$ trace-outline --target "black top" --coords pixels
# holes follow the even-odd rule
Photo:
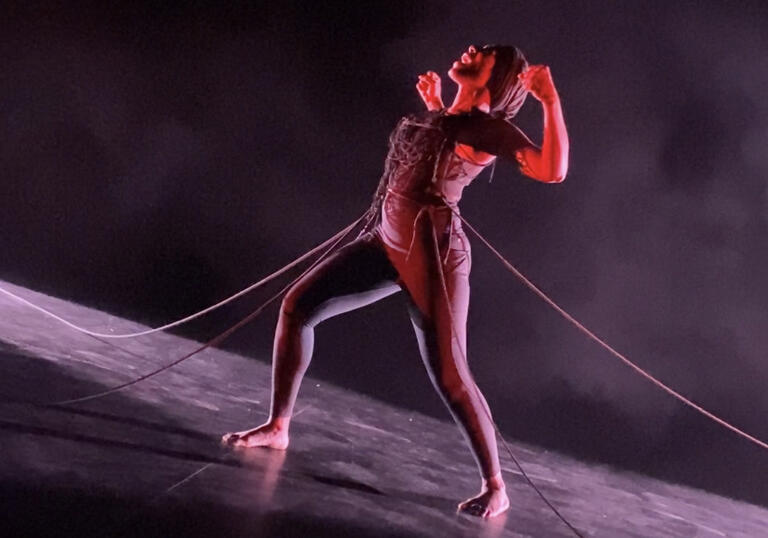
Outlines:
[[[447,135],[458,142],[471,146],[476,150],[482,151],[510,161],[516,161],[515,152],[520,149],[527,146],[535,147],[532,141],[514,124],[502,118],[491,116],[473,107],[472,112],[454,115],[444,114],[443,124]]]

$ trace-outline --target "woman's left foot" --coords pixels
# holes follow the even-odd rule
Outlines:
[[[505,488],[497,489],[486,489],[477,496],[469,499],[463,502],[458,505],[458,512],[480,517],[485,518],[489,518],[497,516],[509,508],[510,503],[506,493]]]

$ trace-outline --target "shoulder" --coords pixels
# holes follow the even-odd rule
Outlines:
[[[472,111],[458,114],[444,114],[442,118],[442,122],[446,130],[454,134],[468,134],[502,128],[512,124],[503,119],[491,115],[477,109],[473,109]]]
[[[399,122],[410,121],[433,121],[443,115],[441,111],[434,111],[424,110],[406,114],[400,118]]]
[[[455,141],[470,146],[476,150],[498,156],[508,160],[515,160],[514,152],[520,149],[533,144],[523,131],[510,121],[502,117],[491,115],[475,109],[470,113],[447,117],[445,121],[446,131]]]
[[[393,130],[395,132],[410,126],[422,126],[434,124],[439,120],[439,114],[434,111],[423,111],[406,114],[400,117]]]

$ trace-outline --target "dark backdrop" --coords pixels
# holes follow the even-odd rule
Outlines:
[[[520,46],[532,62],[549,64],[560,92],[571,139],[571,168],[564,184],[545,185],[524,177],[509,163],[500,163],[491,184],[485,171],[466,192],[463,214],[554,300],[616,348],[694,400],[762,438],[767,439],[768,254],[766,250],[768,106],[768,12],[761,2],[619,2],[385,2],[327,6],[319,2],[219,5],[50,7],[50,3],[3,9],[0,38],[0,278],[155,325],[186,315],[241,289],[304,252],[362,214],[380,177],[388,133],[401,115],[422,107],[414,88],[417,74],[433,68],[443,76],[445,102],[454,96],[446,71],[468,44],[509,43]],[[765,468],[767,454],[686,408],[630,371],[527,290],[475,239],[469,340],[471,364],[503,430],[513,438],[768,504],[768,486],[756,468]],[[402,301],[397,297],[320,325],[311,375],[411,408],[448,418],[423,370]],[[260,360],[269,360],[277,310],[274,306],[226,345]],[[204,341],[250,311],[274,286],[181,331]],[[531,97],[517,122],[534,140],[541,140],[541,106]]]

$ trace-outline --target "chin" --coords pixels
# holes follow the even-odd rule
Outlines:
[[[449,77],[455,82],[460,85],[475,85],[476,77],[475,73],[466,71],[460,68],[452,67],[448,72]]]

